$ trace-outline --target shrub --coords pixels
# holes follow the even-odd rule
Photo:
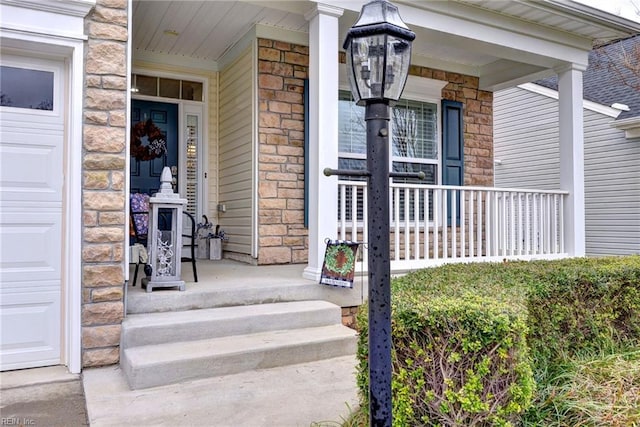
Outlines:
[[[530,329],[528,340],[535,359],[541,367],[569,360],[579,354],[592,354],[602,351],[613,352],[640,344],[640,256],[622,258],[572,259],[553,262],[537,262],[530,265],[534,272],[531,281],[524,283],[527,291],[527,307]]]
[[[534,383],[527,355],[525,318],[522,311],[483,297],[468,295],[461,298],[437,298],[426,300],[417,299],[397,301],[393,306],[392,340],[394,349],[392,358],[393,370],[392,389],[394,426],[433,425],[510,425],[509,421],[528,407],[532,398]],[[360,370],[359,381],[363,396],[367,396],[368,384],[366,334],[366,316],[361,316]]]
[[[457,264],[416,271],[392,282],[393,398],[394,425],[472,425],[473,421],[481,425],[505,425],[529,404],[533,387],[531,374],[532,367],[540,391],[524,421],[528,425],[551,425],[544,411],[559,413],[561,406],[555,398],[569,381],[564,375],[579,359],[640,349],[640,256],[570,259],[555,261],[511,262],[496,264]],[[368,408],[367,333],[366,307],[362,307],[359,318],[360,340],[358,351],[360,362],[358,379],[363,398],[362,410]],[[529,353],[533,364],[528,365]]]

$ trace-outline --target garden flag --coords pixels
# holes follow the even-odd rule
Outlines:
[[[331,240],[327,239],[327,245],[320,280],[320,284],[352,288],[354,279],[357,254],[359,243],[351,241],[335,240]]]

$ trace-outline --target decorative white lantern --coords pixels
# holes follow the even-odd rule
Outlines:
[[[188,200],[180,198],[178,194],[173,192],[171,171],[169,167],[165,167],[161,175],[161,184],[160,191],[150,198],[150,211],[148,240],[149,262],[151,269],[151,276],[142,279],[142,283],[148,293],[155,288],[178,287],[180,291],[185,291],[185,283],[181,278],[182,220],[184,208]]]

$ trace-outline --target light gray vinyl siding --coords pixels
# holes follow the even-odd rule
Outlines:
[[[557,117],[558,113],[557,100],[516,88],[494,93],[494,160],[501,162],[495,164],[495,186],[506,188],[522,188],[548,190],[559,190],[559,158]]]
[[[229,238],[224,247],[225,251],[251,255],[253,199],[253,115],[254,106],[253,99],[253,71],[252,49],[249,48],[224,70],[220,73],[219,122],[219,203],[226,205],[226,213],[219,213],[220,223]]]
[[[627,140],[623,132],[610,126],[612,118],[592,111],[586,110],[585,115],[585,188],[586,222],[586,247],[588,255],[618,255],[640,253],[640,139]]]
[[[585,199],[586,249],[587,255],[620,255],[640,253],[640,138],[626,139],[623,132],[610,126],[613,118],[600,113],[584,109],[585,169]],[[557,130],[558,104],[557,100],[517,88],[497,92],[494,97],[495,159],[502,159],[502,165],[495,165],[495,181],[497,187],[518,187],[548,189],[559,189],[558,134]]]

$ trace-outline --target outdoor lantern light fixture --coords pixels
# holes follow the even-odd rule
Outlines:
[[[390,223],[389,178],[398,176],[424,179],[424,173],[412,174],[390,173],[389,140],[390,105],[394,105],[399,99],[406,83],[411,59],[411,45],[416,36],[400,18],[397,7],[384,0],[376,0],[364,5],[357,21],[347,34],[344,46],[353,97],[358,105],[364,105],[367,137],[367,171],[355,171],[325,170],[326,175],[365,175],[368,179],[367,206],[368,230],[368,287],[369,313],[368,324],[369,406],[370,426],[392,427],[391,307],[390,272]]]
[[[351,91],[358,105],[366,105],[367,101],[386,100],[391,106],[399,99],[406,82],[411,58],[411,42],[415,39],[415,35],[404,23],[401,19],[396,6],[384,0],[377,0],[364,5],[357,21],[348,32],[343,46],[346,51],[347,67],[350,78]]]

